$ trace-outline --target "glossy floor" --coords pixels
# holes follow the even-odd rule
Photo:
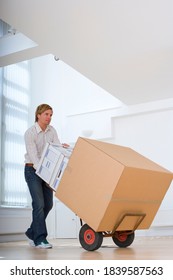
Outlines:
[[[160,237],[136,237],[130,247],[126,248],[120,248],[116,246],[113,242],[111,238],[104,238],[102,246],[98,250],[91,252],[84,250],[80,245],[78,239],[56,239],[48,240],[52,243],[53,247],[52,249],[42,249],[34,248],[29,246],[27,241],[12,242],[4,243],[0,243],[0,260],[116,260],[114,259],[121,260],[173,260],[173,236]]]

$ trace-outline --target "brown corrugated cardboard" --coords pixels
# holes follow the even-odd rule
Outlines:
[[[85,222],[96,231],[130,230],[133,230],[141,217],[145,216],[141,223],[136,227],[139,229],[145,229],[149,228],[170,185],[173,178],[173,173],[169,171],[129,148],[94,140],[79,137],[77,141],[74,149],[55,195],[59,199],[75,213]],[[129,214],[131,216],[123,216]]]

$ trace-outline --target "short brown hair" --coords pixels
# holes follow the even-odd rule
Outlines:
[[[35,122],[39,121],[38,120],[38,119],[37,115],[40,114],[41,114],[47,110],[52,110],[53,113],[53,110],[51,106],[47,104],[40,104],[37,108],[35,112]]]

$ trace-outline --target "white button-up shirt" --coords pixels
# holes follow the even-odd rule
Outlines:
[[[51,142],[51,143],[60,144],[60,143],[56,130],[50,125],[49,124],[44,132],[36,121],[36,123],[26,131],[24,136],[26,149],[25,159],[25,163],[31,163],[35,166],[32,166],[36,169],[42,154],[44,148],[46,144],[46,143]]]

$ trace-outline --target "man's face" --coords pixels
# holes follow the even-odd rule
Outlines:
[[[50,124],[53,113],[52,110],[51,111],[50,109],[45,111],[43,112],[44,113],[38,114],[37,118],[38,116],[38,123],[45,126],[46,124],[46,126]]]

